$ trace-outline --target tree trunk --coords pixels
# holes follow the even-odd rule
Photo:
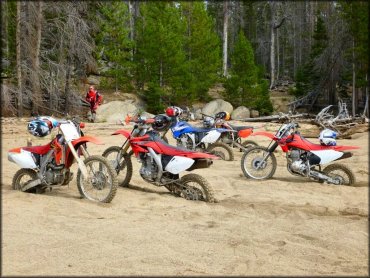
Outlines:
[[[368,79],[368,75],[367,72],[365,78],[366,82],[365,93],[366,91],[365,105],[364,109],[363,116],[365,116],[369,117],[369,94],[368,87],[369,89]]]
[[[279,42],[279,33],[277,28],[276,30],[276,49],[277,63],[276,80],[279,80],[280,74],[280,59]]]
[[[224,12],[223,31],[223,76],[226,77],[227,77],[228,73],[227,69],[228,53],[228,48],[227,50],[228,44],[228,0],[224,1],[223,12]]]
[[[352,114],[353,118],[355,116],[356,108],[356,80],[355,63],[355,54],[354,50],[355,46],[354,37],[352,43],[353,44],[352,55],[352,60],[353,58],[352,65],[352,101]]]
[[[31,56],[32,70],[32,74],[31,72],[32,78],[31,78],[33,93],[34,97],[33,98],[34,107],[33,108],[34,112],[39,113],[39,107],[41,103],[42,99],[40,83],[40,58],[39,60],[40,52],[41,41],[42,21],[42,6],[43,2],[38,1],[33,3],[37,6],[36,7],[35,30],[35,39],[33,47],[33,52]]]
[[[273,24],[272,26],[270,35],[270,90],[275,84],[275,30]]]
[[[162,89],[163,86],[163,63],[161,58],[160,65],[159,80],[159,84]]]
[[[134,13],[132,1],[128,1],[129,15],[129,31],[130,29],[129,36],[131,41],[134,41]],[[131,55],[130,59],[133,61],[134,53],[134,48],[132,48],[130,53]]]
[[[17,73],[18,93],[18,116],[21,117],[23,116],[23,112],[22,91],[22,80],[21,59],[21,21],[20,17],[21,13],[21,2],[17,0],[16,6],[17,10],[16,15],[16,65]]]
[[[71,60],[69,55],[68,53],[66,68],[67,66],[65,81],[65,99],[66,97],[65,103],[65,107],[64,111],[67,113],[69,113],[71,111],[70,106],[71,102],[70,101],[70,81],[71,65]]]
[[[2,34],[3,38],[4,38],[2,42],[3,42],[4,55],[6,58],[8,62],[10,62],[9,53],[9,45],[8,41],[10,40],[8,29],[9,8],[9,5],[7,1],[4,1],[2,4],[3,15],[2,16],[2,27],[1,25]]]
[[[296,40],[295,19],[293,22],[293,75],[295,78],[297,69],[296,60]]]

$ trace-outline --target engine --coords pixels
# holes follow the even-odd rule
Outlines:
[[[158,168],[156,163],[153,158],[153,157],[148,154],[141,154],[141,159],[142,165],[139,172],[143,179],[148,181],[150,182],[154,182],[156,179],[158,175]]]
[[[54,165],[53,163],[49,163],[45,172],[45,180],[47,184],[51,185],[64,184],[64,183],[66,179],[66,170],[63,165],[59,166]]]
[[[296,149],[293,149],[288,155],[288,170],[292,172],[297,174],[304,175],[307,169],[306,157],[306,153],[307,152]]]

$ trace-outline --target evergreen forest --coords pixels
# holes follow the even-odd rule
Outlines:
[[[151,113],[161,112],[168,105],[190,106],[198,102],[210,101],[209,89],[220,83],[224,89],[222,97],[235,106],[243,105],[257,110],[263,115],[271,114],[273,109],[270,99],[270,92],[283,81],[293,82],[288,94],[298,99],[304,99],[308,110],[316,110],[322,105],[336,104],[340,98],[348,102],[353,115],[362,113],[368,101],[369,43],[369,1],[105,1],[6,1],[1,1],[1,102],[3,115],[25,116],[34,113],[50,113],[57,110],[66,113],[78,111],[84,94],[78,84],[88,83],[88,76],[99,76],[102,81],[99,86],[99,91],[110,90],[136,94],[144,99]]]

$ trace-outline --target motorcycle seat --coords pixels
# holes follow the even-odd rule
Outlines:
[[[37,153],[35,154],[43,155],[47,153],[51,148],[50,147],[50,143],[47,144],[42,146],[36,146],[24,147],[21,149],[28,151],[32,153]]]
[[[189,150],[185,148],[179,147],[177,147],[170,145],[160,138],[156,137],[154,140],[157,144],[164,154],[172,156],[182,156],[190,158],[211,158],[215,159],[218,158],[210,154]]]
[[[232,129],[238,131],[248,129],[253,129],[253,126],[237,126],[229,124]]]

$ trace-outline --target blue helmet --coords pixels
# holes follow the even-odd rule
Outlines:
[[[336,140],[337,134],[335,131],[328,129],[324,129],[324,130],[320,132],[319,140],[320,140],[321,145],[330,146],[336,146]]]
[[[47,123],[48,122],[43,121],[39,119],[34,119],[28,123],[28,127],[27,128],[29,133],[35,136],[40,137],[44,137],[49,134],[50,134],[51,129]]]

